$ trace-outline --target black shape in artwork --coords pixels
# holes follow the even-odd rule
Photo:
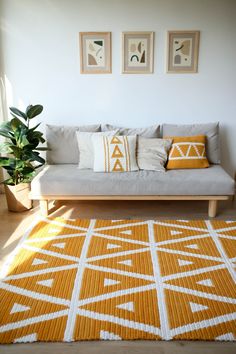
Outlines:
[[[137,55],[133,55],[130,60],[132,62],[135,57],[138,63],[139,61],[139,59]]]
[[[141,57],[140,63],[145,63],[145,50],[144,50]]]
[[[101,41],[97,40],[99,41],[94,41],[94,43],[100,46],[103,46],[103,41]]]
[[[176,51],[177,51],[181,50],[184,46],[185,45],[181,44],[183,45],[176,49]]]

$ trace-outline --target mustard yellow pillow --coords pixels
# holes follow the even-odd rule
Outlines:
[[[173,141],[169,154],[167,166],[166,169],[190,169],[203,168],[210,167],[206,156],[206,150],[205,146],[206,142],[206,138],[203,134],[198,136],[184,137],[170,137]]]

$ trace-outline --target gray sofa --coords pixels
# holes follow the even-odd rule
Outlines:
[[[208,159],[211,164],[209,168],[203,169],[193,169],[169,170],[164,173],[152,171],[141,170],[137,172],[117,173],[97,173],[90,169],[84,170],[78,170],[79,153],[75,134],[75,130],[90,131],[111,130],[118,127],[108,125],[102,126],[98,125],[78,127],[48,125],[46,133],[48,146],[50,149],[47,153],[47,164],[31,183],[31,198],[40,201],[41,213],[48,215],[48,200],[160,200],[209,200],[209,208],[208,213],[210,217],[215,217],[217,209],[217,201],[229,199],[235,193],[235,182],[224,170],[220,165],[219,144],[219,127],[217,123],[186,125],[175,125],[165,124],[161,127],[157,126],[141,129],[128,129],[120,128],[120,134],[139,134],[150,138],[164,136],[186,136],[202,134],[207,135],[207,153]]]

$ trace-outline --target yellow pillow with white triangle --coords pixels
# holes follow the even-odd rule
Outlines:
[[[94,155],[94,172],[127,172],[136,171],[139,169],[136,160],[136,135],[130,136],[119,136],[93,136],[92,141],[93,141]]]
[[[172,141],[172,146],[170,150],[168,158],[167,169],[190,169],[205,168],[209,167],[209,163],[206,156],[206,136],[202,135],[197,136],[185,137],[171,137]]]

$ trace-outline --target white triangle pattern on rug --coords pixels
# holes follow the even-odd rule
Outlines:
[[[178,259],[179,266],[183,266],[193,264],[193,262],[192,261],[188,261],[180,259]]]
[[[132,230],[127,230],[120,232],[120,233],[128,235],[132,235]]]
[[[17,338],[14,341],[14,343],[22,343],[33,342],[37,341],[37,334],[35,333],[33,333],[31,334]]]
[[[193,313],[201,311],[208,309],[208,306],[202,305],[197,303],[191,302],[189,302],[191,310]]]
[[[115,334],[111,332],[101,330],[100,333],[100,339],[105,340],[122,340],[122,338],[118,335]]]
[[[56,243],[52,245],[52,246],[62,249],[64,249],[66,244],[65,242],[61,243]]]
[[[111,249],[120,248],[121,246],[120,245],[108,243],[107,245],[107,249]]]
[[[120,283],[120,281],[112,280],[114,279],[105,278],[104,281],[104,286],[108,286],[115,285]]]
[[[131,301],[131,302],[124,303],[116,306],[117,308],[125,310],[132,312],[134,312],[134,302]]]
[[[214,284],[213,284],[211,279],[204,279],[206,280],[202,280],[195,283],[202,285],[209,287],[214,287]]]
[[[30,307],[26,306],[16,303],[15,302],[10,312],[10,314],[18,313],[20,312],[24,312],[30,310]]]
[[[126,260],[117,262],[120,264],[123,264],[128,266],[132,266],[133,264],[132,265],[132,260],[130,259]]]
[[[38,258],[35,258],[32,263],[33,266],[38,265],[45,264],[49,262]]]
[[[196,244],[193,244],[185,246],[185,248],[194,249],[199,249],[198,245]]]
[[[48,280],[38,281],[37,284],[51,288],[53,284],[54,279],[46,279]]]

